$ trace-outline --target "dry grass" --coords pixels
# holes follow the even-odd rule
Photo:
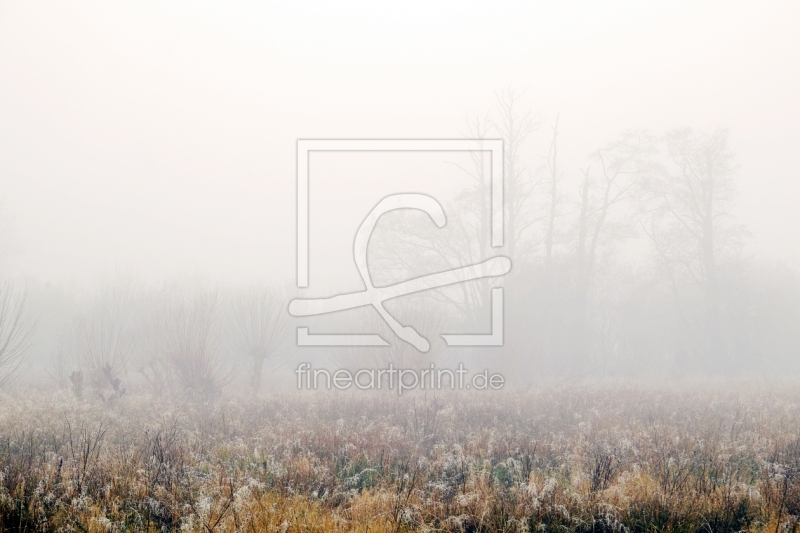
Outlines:
[[[14,393],[0,399],[0,531],[23,531],[305,531],[399,532],[404,531],[704,531],[797,531],[800,510],[800,393],[790,388],[752,392],[721,386],[677,392],[648,392],[631,388],[579,388],[520,393],[392,397],[367,394],[311,393],[251,400],[226,398],[209,405],[147,397],[125,397],[113,404],[75,399],[56,392]]]

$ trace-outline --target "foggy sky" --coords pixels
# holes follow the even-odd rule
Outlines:
[[[524,90],[524,106],[542,114],[544,124],[525,147],[525,163],[534,168],[547,151],[549,125],[560,111],[562,165],[567,176],[577,176],[588,155],[627,128],[646,128],[656,133],[682,125],[707,130],[729,126],[739,169],[739,216],[753,234],[748,250],[796,263],[800,256],[797,155],[800,144],[800,7],[797,3],[671,2],[657,5],[631,2],[522,4],[404,2],[396,6],[304,4],[272,6],[259,2],[34,3],[0,2],[0,209],[3,231],[2,270],[38,281],[89,280],[110,269],[130,269],[152,279],[193,271],[224,281],[293,279],[295,264],[295,145],[297,138],[460,138],[467,134],[466,117],[482,116],[495,107],[495,93],[509,86]]]

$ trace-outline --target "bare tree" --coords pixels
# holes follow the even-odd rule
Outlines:
[[[35,326],[27,313],[26,306],[26,294],[9,283],[0,284],[0,389],[9,385],[17,378],[24,362],[24,355],[32,337]]]
[[[559,125],[559,115],[557,115],[552,130],[552,138],[545,161],[545,171],[542,181],[545,185],[545,193],[541,195],[543,219],[544,268],[540,282],[534,285],[538,288],[531,297],[535,301],[532,306],[540,309],[538,316],[532,321],[537,324],[530,326],[537,332],[536,351],[547,361],[562,359],[557,352],[557,334],[559,319],[559,298],[557,298],[557,284],[555,264],[555,247],[558,230],[556,220],[560,216],[561,198],[559,187],[562,177],[558,159]]]
[[[371,246],[371,264],[379,270],[393,273],[393,280],[412,277],[423,267],[423,272],[436,272],[483,261],[500,252],[491,247],[491,226],[492,222],[489,162],[484,151],[477,150],[471,153],[473,165],[460,168],[472,178],[471,184],[459,193],[447,211],[447,231],[437,228],[424,213],[388,213],[375,229],[379,236]],[[505,244],[503,251],[517,264],[530,259],[537,242],[532,235],[535,224],[542,219],[533,205],[535,191],[541,180],[536,182],[522,160],[523,145],[540,124],[539,117],[521,108],[522,93],[509,89],[497,94],[496,117],[479,117],[469,123],[469,137],[478,140],[500,136],[504,142],[504,220]],[[430,292],[435,300],[450,307],[458,316],[462,327],[470,327],[477,323],[491,293],[490,288],[498,279],[485,278],[469,283],[464,283]]]
[[[547,194],[548,198],[547,217],[547,227],[544,240],[545,244],[545,255],[546,271],[548,278],[552,278],[553,258],[553,248],[556,229],[555,223],[557,215],[559,203],[559,199],[558,184],[561,179],[561,175],[558,165],[558,157],[559,115],[557,115],[553,129],[553,133],[551,143],[546,161],[548,173],[548,179],[549,189]]]
[[[725,351],[721,325],[720,266],[740,253],[744,230],[736,221],[732,209],[735,193],[734,177],[736,168],[728,144],[726,130],[718,130],[709,134],[697,134],[688,129],[671,131],[665,138],[669,164],[660,175],[648,181],[646,189],[647,197],[645,215],[642,219],[642,227],[653,244],[658,258],[665,272],[668,283],[687,326],[691,323],[686,316],[686,298],[691,298],[693,288],[698,288],[702,297],[700,304],[704,310],[699,334],[704,340],[702,350],[711,364],[720,364]]]
[[[112,388],[117,398],[126,392],[121,380],[127,372],[135,347],[135,319],[134,314],[141,288],[133,277],[118,273],[99,281],[97,292],[87,304],[83,312],[75,318],[71,329],[60,339],[56,356],[50,370],[51,376],[63,385],[70,366],[72,372],[69,377],[77,396],[85,384],[91,384],[102,399],[106,400],[102,390]]]
[[[589,349],[589,300],[600,251],[623,239],[634,236],[629,212],[622,208],[622,204],[631,198],[639,185],[655,171],[656,138],[644,131],[626,131],[616,140],[593,154],[591,159],[596,169],[593,174],[591,166],[584,169],[579,198],[580,203],[577,225],[576,270],[576,331],[573,337],[579,357],[586,359]]]
[[[539,182],[533,180],[532,175],[522,162],[521,157],[522,148],[528,137],[541,125],[541,118],[530,111],[519,111],[519,103],[522,94],[510,88],[497,95],[499,120],[491,121],[492,126],[504,141],[504,165],[506,233],[508,255],[515,261],[523,261],[529,258],[532,251],[532,245],[528,233],[532,226],[537,222],[531,202],[535,190]]]
[[[265,362],[276,357],[290,338],[291,330],[286,309],[287,296],[275,290],[253,288],[241,291],[234,296],[232,303],[232,329],[235,343],[251,358],[249,369],[250,384],[255,393],[261,389],[263,369]]]
[[[153,314],[154,325],[153,330],[152,348],[168,366],[169,376],[175,378],[183,389],[203,399],[207,399],[217,396],[230,379],[232,373],[219,357],[219,344],[215,331],[216,314],[219,298],[218,290],[196,286],[176,286],[166,287]]]
[[[76,322],[72,343],[73,357],[90,382],[98,391],[110,387],[119,395],[123,394],[124,390],[121,386],[121,378],[127,368],[133,349],[133,339],[123,323],[110,316],[101,315],[89,318],[79,318]]]

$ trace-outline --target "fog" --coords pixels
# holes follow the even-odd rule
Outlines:
[[[511,385],[527,386],[541,377],[792,374],[799,372],[797,321],[800,316],[797,147],[800,143],[800,66],[799,5],[787,2],[557,3],[404,3],[399,6],[188,2],[101,3],[0,3],[0,272],[4,280],[3,299],[12,311],[26,293],[25,314],[32,327],[17,378],[67,387],[78,370],[95,381],[158,389],[171,371],[185,387],[222,387],[223,383],[286,384],[300,361],[355,368],[377,360],[491,366]],[[376,285],[386,285],[507,254],[514,266],[508,278],[398,298],[386,307],[433,342],[429,354],[414,353],[369,308],[304,319],[287,317],[288,300],[364,290],[353,256],[353,239],[362,221],[383,196],[419,192],[437,199],[449,220],[441,230],[422,215],[385,214],[370,240],[370,264]],[[488,228],[481,206],[490,189],[474,180],[490,168],[465,152],[407,153],[320,152],[310,155],[309,288],[297,289],[297,143],[299,139],[467,139],[505,140],[506,241],[503,248],[471,247]],[[487,333],[491,326],[489,288],[505,287],[504,347],[456,350],[443,344],[441,333]],[[378,333],[395,347],[389,350],[296,347],[297,326],[316,332]],[[187,374],[174,359],[181,350],[195,354],[205,370]]]

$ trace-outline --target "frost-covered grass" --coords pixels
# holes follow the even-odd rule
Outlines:
[[[74,399],[66,393],[18,390],[0,397],[0,531],[150,531],[182,529],[192,531],[583,531],[797,531],[800,512],[800,389],[718,384],[669,392],[629,387],[571,387],[521,393],[412,395],[400,397],[363,394],[310,393],[250,399],[227,397],[210,404],[144,396],[125,397],[114,403]]]

